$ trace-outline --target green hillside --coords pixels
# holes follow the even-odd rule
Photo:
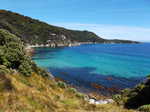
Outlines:
[[[132,43],[133,41],[114,40],[108,40],[101,38],[95,34],[91,32],[87,31],[81,31],[69,30],[64,28],[53,26],[35,19],[21,15],[20,14],[9,11],[4,10],[0,10],[0,28],[1,28],[5,29],[19,37],[26,43],[31,44],[45,44],[49,43],[60,44],[60,43],[65,45],[66,44],[72,43],[75,42],[89,42],[108,43],[112,42],[117,43]]]

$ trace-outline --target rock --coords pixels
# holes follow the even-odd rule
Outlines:
[[[107,104],[109,102],[105,100],[101,100],[97,101],[94,99],[89,99],[89,103],[92,104],[97,104],[95,105],[103,104]]]
[[[112,99],[107,99],[105,100],[109,103],[114,103],[114,100]]]
[[[93,99],[89,99],[88,102],[91,104],[97,104],[95,105],[103,104],[114,103],[114,100],[112,99],[100,100],[96,101],[98,100]]]
[[[95,104],[95,99],[89,99],[89,103],[91,104]]]
[[[109,103],[105,100],[99,100],[98,102],[97,100],[95,104],[105,104]]]
[[[85,95],[84,98],[85,101],[89,101],[89,99],[88,95]]]

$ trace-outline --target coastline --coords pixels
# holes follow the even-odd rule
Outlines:
[[[34,52],[34,48],[39,48],[43,47],[52,48],[64,47],[68,47],[79,46],[85,44],[125,44],[127,43],[122,43],[108,42],[101,43],[95,42],[76,42],[66,43],[62,42],[64,43],[56,43],[42,44],[36,44],[32,45],[28,44],[26,45],[25,50],[27,54],[32,55]],[[138,43],[135,42],[131,43],[128,44],[138,44],[141,42]]]
[[[41,44],[29,45],[29,44],[25,46],[28,46],[24,49],[36,48],[41,47],[49,47],[53,48],[60,47],[66,47],[79,46],[83,44],[96,44],[96,42],[74,42],[70,43],[53,43],[47,44],[43,45],[45,44]]]
[[[64,47],[68,47],[79,46],[83,44],[98,44],[95,42],[74,42],[70,43],[56,43],[44,44],[46,45],[42,44],[37,44],[33,45],[27,44],[25,48],[26,53],[31,56],[32,56],[32,55],[34,52],[34,48],[39,48],[44,47],[51,48]]]

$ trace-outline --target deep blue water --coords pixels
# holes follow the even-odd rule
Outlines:
[[[91,88],[91,84],[95,83],[107,87],[120,88],[120,89],[134,86],[141,81],[149,74],[150,74],[150,44],[148,43],[145,43],[141,44],[95,44],[83,45],[74,47],[52,48],[36,48],[36,51],[34,57],[33,55],[33,60],[40,66],[48,69],[55,76],[65,80],[69,83],[73,85],[75,85],[82,88]]]

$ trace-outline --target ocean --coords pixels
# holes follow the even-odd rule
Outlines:
[[[140,82],[144,80],[146,76],[150,74],[150,44],[148,43],[143,43],[139,44],[87,44],[79,46],[70,47],[52,48],[36,48],[33,56],[32,59],[37,65],[46,69],[50,72],[56,77],[65,81],[71,85],[81,89],[79,90],[89,91],[93,91],[102,92],[106,90],[112,93],[125,88],[131,88],[133,87]]]

